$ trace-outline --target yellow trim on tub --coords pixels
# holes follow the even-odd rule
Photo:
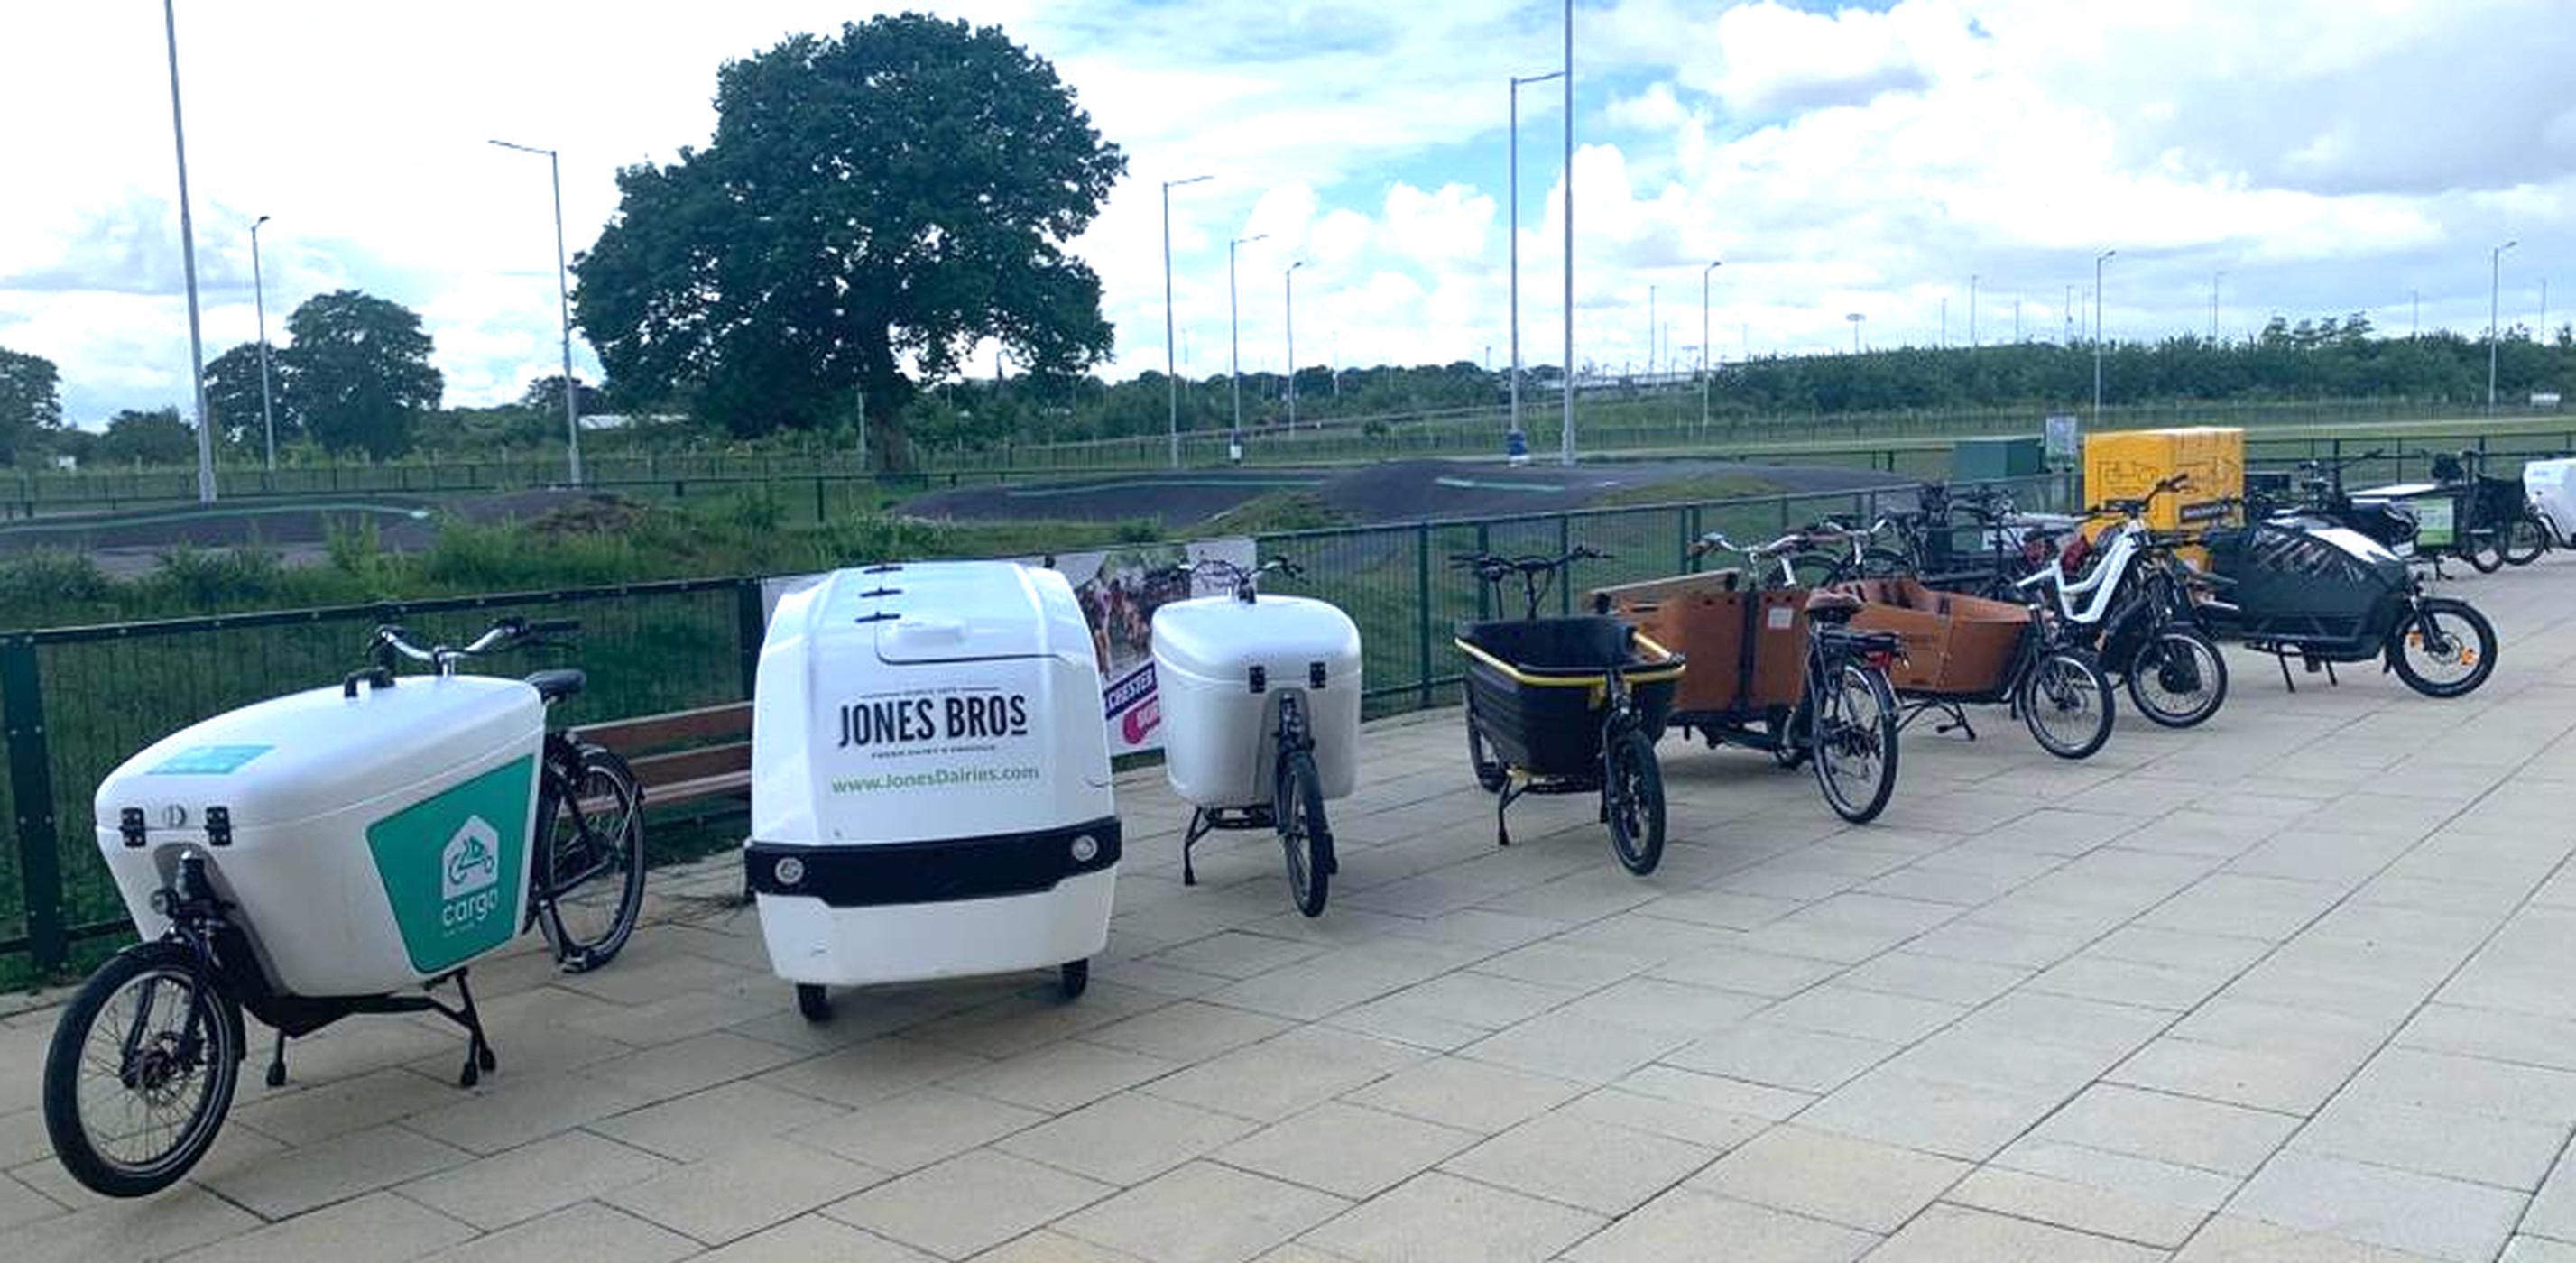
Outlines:
[[[1522,685],[1538,687],[1580,687],[1598,692],[1606,688],[1606,675],[1553,677],[1531,675],[1461,638],[1453,638],[1453,644],[1462,651]],[[1636,643],[1664,660],[1658,664],[1627,669],[1623,673],[1632,685],[1640,683],[1656,683],[1679,678],[1686,670],[1686,663],[1662,645],[1641,633],[1634,636]]]

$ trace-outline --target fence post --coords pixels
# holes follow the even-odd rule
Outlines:
[[[1492,586],[1479,580],[1477,587],[1478,616],[1479,622],[1494,619]],[[1475,551],[1479,554],[1490,553],[1490,522],[1480,521],[1476,524]]]
[[[760,578],[755,577],[741,579],[736,587],[737,645],[742,697],[749,701],[754,695],[760,649],[765,638],[765,625]]]
[[[1571,616],[1572,564],[1568,562],[1563,577],[1558,584],[1559,617]],[[1570,515],[1561,513],[1557,520],[1557,555],[1561,557],[1571,552],[1570,527]]]
[[[36,644],[23,634],[0,644],[0,723],[5,729],[25,924],[32,962],[40,974],[57,974],[68,964],[68,940],[63,908],[57,829]]]
[[[825,479],[820,475],[816,475],[813,482],[815,513],[815,519],[818,526],[827,521]]]
[[[1427,709],[1431,706],[1432,686],[1431,668],[1433,615],[1433,601],[1430,558],[1431,532],[1429,522],[1416,523],[1416,592],[1418,615],[1417,676],[1419,687],[1419,708]]]

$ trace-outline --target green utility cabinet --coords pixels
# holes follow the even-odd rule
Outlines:
[[[1953,481],[1983,481],[2033,476],[2046,472],[2044,442],[2039,435],[1990,438],[1959,439],[1955,442],[1951,474]]]

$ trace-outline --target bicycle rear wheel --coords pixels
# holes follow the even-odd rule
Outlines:
[[[1659,766],[1651,740],[1634,727],[1621,727],[1610,736],[1605,753],[1604,810],[1615,854],[1625,869],[1636,875],[1648,875],[1658,866],[1664,848],[1666,827],[1665,801]]]
[[[618,755],[598,746],[583,746],[570,786],[550,776],[538,817],[543,830],[536,867],[539,923],[562,969],[582,973],[606,964],[620,951],[634,929],[643,891],[645,863],[640,792],[630,769]]]
[[[1317,917],[1325,908],[1333,865],[1331,840],[1318,777],[1310,752],[1294,749],[1282,758],[1274,790],[1273,816],[1283,848],[1292,898],[1300,914]]]
[[[1879,816],[1890,799],[1896,780],[1898,749],[1896,700],[1884,674],[1856,663],[1844,663],[1817,709],[1810,743],[1816,779],[1827,803],[1843,820],[1863,824]]]
[[[2189,728],[2205,721],[2219,711],[2227,695],[2228,677],[2223,655],[2206,636],[2184,627],[2172,626],[2156,631],[2138,651],[2128,668],[2127,689],[2135,705],[2150,721],[2169,728]]]
[[[2516,566],[2526,566],[2539,559],[2549,546],[2551,532],[2536,514],[2526,511],[2512,519],[2503,529],[2502,553],[2504,562]]]
[[[231,1105],[242,1056],[240,1017],[187,947],[167,940],[127,947],[92,973],[59,1018],[42,1073],[42,1104],[46,1131],[59,1161],[84,1186],[105,1196],[131,1198],[155,1193],[182,1178],[212,1145]]]

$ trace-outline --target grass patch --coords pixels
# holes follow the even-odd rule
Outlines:
[[[1318,494],[1303,489],[1265,493],[1207,520],[1200,533],[1217,535],[1262,534],[1352,526],[1357,524],[1355,517],[1332,507]]]
[[[1749,470],[1697,474],[1622,488],[1601,498],[1597,503],[1604,507],[1651,505],[1703,502],[1780,494],[1787,489],[1773,479]]]

